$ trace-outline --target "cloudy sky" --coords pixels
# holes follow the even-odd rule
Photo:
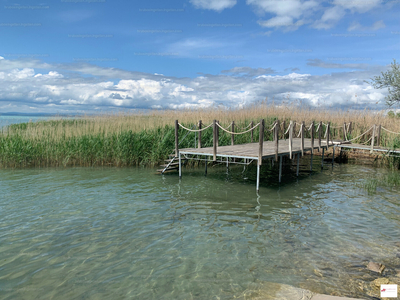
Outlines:
[[[51,113],[70,113],[154,108],[159,109],[172,109],[216,106],[239,107],[266,99],[277,104],[284,102],[318,107],[365,108],[384,108],[387,90],[376,90],[364,81],[386,70],[393,60],[400,57],[400,0],[168,0],[125,1],[117,0],[53,0],[46,2],[30,0],[0,0],[0,112]]]

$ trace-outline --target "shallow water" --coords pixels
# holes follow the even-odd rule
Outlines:
[[[308,289],[314,292],[369,298],[358,286],[358,282],[374,280],[364,266],[370,259],[388,264],[396,262],[396,242],[400,241],[400,202],[399,189],[380,189],[375,195],[369,195],[358,186],[369,176],[387,171],[370,167],[351,165],[336,165],[333,169],[327,165],[322,172],[316,171],[311,175],[302,171],[299,180],[285,173],[283,184],[279,186],[274,172],[263,179],[259,195],[255,193],[254,170],[242,172],[244,167],[232,167],[228,176],[224,167],[209,168],[207,178],[202,168],[184,169],[181,182],[176,174],[157,176],[154,169],[130,168],[91,168],[0,170],[0,299],[228,299],[245,297],[249,299],[270,292],[262,290],[264,282],[275,282]]]

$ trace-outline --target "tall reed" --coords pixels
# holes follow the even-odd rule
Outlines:
[[[325,109],[316,109],[285,106],[276,106],[264,101],[260,103],[240,109],[231,109],[219,108],[175,111],[171,110],[132,114],[124,113],[79,117],[72,119],[65,119],[33,122],[10,125],[0,135],[0,167],[46,166],[58,166],[79,165],[83,166],[104,165],[126,166],[142,164],[154,164],[166,158],[174,149],[174,121],[176,120],[190,128],[201,120],[205,126],[211,123],[214,119],[218,120],[222,126],[227,127],[234,119],[238,132],[252,121],[257,122],[261,119],[265,119],[266,129],[266,140],[272,140],[272,134],[269,130],[275,120],[285,120],[287,125],[290,120],[303,121],[308,125],[312,121],[331,122],[333,138],[343,138],[343,123],[352,122],[353,128],[349,138],[354,138],[367,130],[374,124],[379,124],[395,132],[400,132],[400,122],[395,118],[389,117],[382,111],[336,111]],[[381,145],[391,147],[400,147],[400,140],[398,135],[381,131]],[[212,128],[203,132],[202,139],[204,148],[212,145]],[[179,147],[194,147],[195,133],[190,133]],[[250,134],[235,136],[235,144],[250,142]],[[221,132],[219,145],[230,145],[230,135]],[[361,143],[367,141],[371,136],[370,132],[356,141]],[[180,128],[180,138],[187,132]],[[256,141],[259,135],[256,129],[255,137]]]

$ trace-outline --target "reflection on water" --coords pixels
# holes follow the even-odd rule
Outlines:
[[[52,299],[129,299],[229,299],[247,296],[247,299],[275,292],[266,282],[286,284],[307,289],[315,292],[368,298],[359,284],[375,279],[365,270],[366,261],[372,260],[392,264],[396,251],[395,241],[400,241],[399,190],[386,190],[376,195],[369,195],[358,188],[355,182],[361,182],[372,172],[385,171],[361,166],[340,165],[311,175],[304,173],[300,181],[286,175],[284,184],[279,187],[273,174],[265,174],[259,196],[255,192],[255,185],[251,180],[252,170],[242,172],[243,167],[233,167],[227,177],[222,167],[209,168],[207,177],[203,176],[204,169],[184,169],[182,181],[174,174],[158,177],[152,169],[77,168],[59,169],[0,170],[0,295],[6,299]]]

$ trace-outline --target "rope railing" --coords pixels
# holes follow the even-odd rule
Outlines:
[[[222,129],[224,131],[229,134],[240,135],[251,131],[258,127],[260,124],[260,122],[258,123],[251,128],[243,132],[232,132],[228,130],[223,127],[218,123],[216,123],[218,127]]]
[[[400,134],[400,132],[398,133],[392,131],[387,129],[382,126],[381,128],[390,133],[395,134]]]
[[[381,138],[381,129],[392,134],[400,135],[400,132],[394,132],[380,125],[374,125],[361,134],[355,137],[350,139],[352,128],[352,122],[348,123],[344,122],[342,126],[336,126],[332,127],[330,123],[318,122],[313,122],[306,126],[305,122],[290,121],[288,127],[286,128],[287,121],[282,121],[276,120],[270,125],[265,126],[263,119],[255,125],[253,121],[244,128],[234,126],[236,122],[232,121],[227,127],[223,127],[217,120],[205,127],[201,128],[202,123],[199,121],[197,130],[195,125],[191,128],[187,128],[176,120],[175,125],[175,145],[176,153],[179,153],[179,146],[181,143],[178,138],[178,128],[180,127],[188,131],[184,138],[191,132],[199,133],[198,148],[201,148],[201,132],[213,126],[213,146],[214,160],[217,153],[218,141],[220,138],[219,133],[219,129],[231,135],[231,145],[234,145],[234,136],[245,134],[251,132],[251,142],[253,142],[253,136],[254,130],[260,125],[259,139],[260,149],[259,160],[262,159],[262,147],[266,131],[273,132],[273,139],[275,143],[276,160],[278,159],[279,149],[279,139],[286,139],[289,133],[289,151],[292,155],[292,142],[294,138],[301,138],[301,153],[304,154],[304,138],[311,135],[311,142],[313,150],[314,148],[314,138],[318,143],[317,149],[324,149],[321,144],[322,139],[326,139],[326,148],[334,144],[333,139],[336,136],[343,136],[343,141],[350,142],[358,140],[363,144],[371,143],[371,153],[374,149],[374,146],[379,146]],[[368,140],[361,138],[368,134],[372,129],[373,131]],[[300,125],[298,131],[295,125]],[[331,129],[343,129],[338,131]],[[196,143],[196,134],[195,136],[195,145]],[[361,140],[367,140],[364,142]]]
[[[179,123],[178,124],[179,126],[186,130],[190,132],[199,132],[203,131],[207,129],[213,125],[213,123],[212,123],[209,125],[201,129],[197,129],[197,130],[190,129],[186,127]],[[193,125],[192,129],[194,127]]]

